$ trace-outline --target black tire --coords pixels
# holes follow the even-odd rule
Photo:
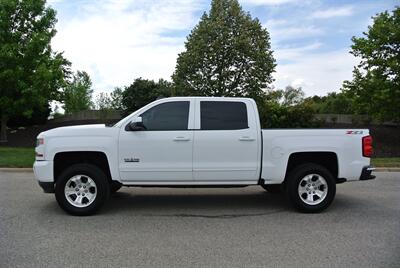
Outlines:
[[[315,164],[310,163],[308,164],[304,164],[297,167],[291,171],[286,180],[286,191],[287,197],[290,203],[298,210],[305,213],[317,213],[322,211],[326,209],[332,202],[335,196],[336,192],[336,183],[334,178],[330,171],[322,166]],[[307,200],[303,200],[308,196],[308,192],[302,194],[302,197],[299,192],[299,186],[301,182],[303,187],[307,187],[311,185],[304,181],[302,182],[303,178],[307,178],[305,176],[315,174],[319,176],[312,176],[310,179],[310,183],[314,180],[320,176],[326,181],[327,189],[325,185],[315,191],[322,189],[322,192],[327,191],[324,199],[320,198],[310,190],[312,198],[311,197],[311,202],[321,202],[316,204],[306,204]],[[322,201],[318,201],[318,199],[322,199]]]
[[[104,203],[109,197],[110,193],[110,188],[109,183],[106,176],[102,170],[95,165],[87,164],[75,164],[65,169],[57,179],[55,189],[55,196],[57,201],[61,208],[71,215],[82,216],[86,216],[94,214]],[[70,178],[76,175],[85,175],[92,179],[96,185],[96,195],[91,204],[85,207],[79,207],[75,206],[68,201],[64,193],[65,187]]]
[[[260,185],[268,192],[274,194],[278,194],[282,192],[282,184],[271,184],[269,185]]]
[[[121,189],[122,185],[121,183],[114,181],[110,183],[110,193],[112,194],[116,192],[120,189]]]

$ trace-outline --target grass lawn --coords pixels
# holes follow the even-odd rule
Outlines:
[[[22,148],[4,147],[0,147],[0,167],[32,167],[35,157],[34,148]],[[395,157],[391,158],[372,158],[372,165],[376,167],[400,167],[400,157]]]
[[[400,157],[394,157],[390,158],[372,158],[372,165],[376,167],[400,167]]]
[[[28,167],[32,167],[35,157],[35,155],[34,148],[24,148],[4,147],[0,147],[0,167],[11,167],[15,168]]]

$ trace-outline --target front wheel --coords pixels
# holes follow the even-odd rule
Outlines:
[[[291,171],[286,181],[286,194],[291,204],[300,211],[308,213],[315,213],[320,212],[327,208],[332,202],[336,193],[336,184],[333,176],[330,171],[320,165],[312,164],[304,164]]]
[[[55,190],[55,196],[60,207],[70,214],[80,216],[90,215],[96,212],[104,203],[108,198],[110,193],[109,184],[106,176],[103,171],[94,165],[86,164],[77,164],[71,166],[61,173],[61,175],[57,178]]]

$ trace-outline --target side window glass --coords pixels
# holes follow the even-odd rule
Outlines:
[[[243,129],[248,128],[248,121],[246,104],[242,102],[216,101],[200,101],[201,117],[201,130],[230,130]]]
[[[188,130],[188,124],[190,101],[176,101],[172,102],[163,103],[153,107],[141,114],[144,126],[146,127],[148,131],[155,131],[182,130]]]

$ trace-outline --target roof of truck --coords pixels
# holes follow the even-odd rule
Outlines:
[[[160,98],[161,99],[174,99],[172,98],[181,99],[202,99],[219,100],[253,100],[252,98],[240,97],[223,97],[205,96],[176,96],[172,97]]]

